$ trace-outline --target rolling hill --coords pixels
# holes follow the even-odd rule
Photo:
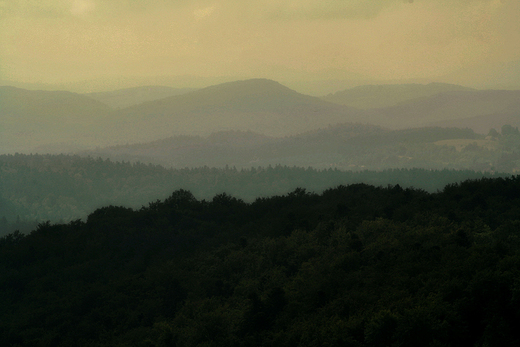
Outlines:
[[[71,148],[81,148],[82,146],[96,143],[98,139],[94,134],[85,130],[96,124],[112,110],[108,106],[100,102],[79,94],[62,91],[32,91],[3,85],[0,89],[0,153],[10,153],[14,151],[30,151],[39,146],[54,143]]]
[[[474,89],[452,84],[438,83],[432,83],[428,84],[403,84],[381,85],[363,85],[336,92],[321,98],[326,101],[361,109],[371,109],[395,106],[403,102],[409,101],[414,99],[430,97],[440,93],[452,91],[472,91]]]
[[[363,110],[328,102],[316,97],[301,94],[274,81],[265,79],[251,79],[220,84],[182,94],[159,98],[170,93],[182,91],[168,88],[156,87],[133,88],[107,93],[85,95],[61,91],[32,91],[11,87],[0,87],[0,153],[70,153],[96,147],[152,142],[175,136],[207,136],[213,133],[227,131],[252,132],[270,137],[283,138],[343,123],[371,124],[392,129],[402,129],[427,126],[468,127],[486,135],[490,127],[499,128],[505,124],[518,125],[518,110],[520,106],[520,91],[494,90],[455,90],[401,102],[395,106]],[[151,98],[156,99],[116,110],[110,106],[139,102]],[[365,96],[371,89],[374,98],[385,87],[367,86]],[[448,85],[428,85],[429,90],[455,87]]]
[[[335,168],[351,170],[376,170],[400,167],[422,167],[439,169],[448,168],[485,170],[497,165],[493,164],[502,153],[497,150],[485,152],[484,147],[496,148],[498,142],[491,140],[484,140],[484,135],[479,135],[468,129],[434,127],[396,130],[356,123],[348,123],[329,127],[282,138],[270,137],[250,132],[234,131],[225,131],[212,134],[208,136],[177,136],[147,143],[101,148],[80,153],[84,156],[108,158],[114,161],[123,161],[151,163],[177,168],[209,166],[245,168],[274,165],[280,165],[321,168]],[[458,147],[443,145],[442,141],[457,140],[465,151],[456,150]],[[512,162],[506,169],[511,170],[518,165]]]
[[[498,112],[471,117],[447,121],[436,122],[431,125],[449,127],[469,128],[478,133],[487,134],[490,129],[500,130],[503,125],[508,124],[516,127],[520,127],[520,100],[512,103],[504,109]]]
[[[102,92],[88,93],[84,95],[101,102],[113,108],[124,108],[146,102],[166,98],[171,96],[184,94],[194,90],[193,88],[175,88],[163,86],[141,86],[143,87],[126,88],[108,92]]]
[[[249,80],[225,83],[209,87],[182,95],[174,96],[119,110],[112,117],[111,123],[105,126],[108,136],[118,139],[122,144],[131,140],[145,142],[181,134],[198,135],[207,135],[213,132],[228,130],[252,131],[271,136],[287,136],[338,123],[363,120],[364,112],[351,108],[327,102],[315,97],[300,94],[274,81],[263,79]]]
[[[483,90],[481,91],[457,91],[440,93],[431,97],[412,100],[400,104],[396,106],[370,110],[366,118],[367,122],[396,129],[437,125],[441,122],[453,121],[467,118],[497,114],[510,111],[519,104],[520,98],[520,91],[516,90]],[[487,133],[488,129],[483,133]]]

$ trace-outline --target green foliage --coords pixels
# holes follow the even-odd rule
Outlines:
[[[48,220],[54,223],[86,218],[94,210],[103,206],[120,206],[137,209],[159,199],[168,199],[167,204],[181,204],[187,208],[196,199],[219,199],[224,192],[234,199],[252,202],[257,198],[285,194],[292,191],[295,195],[305,193],[293,191],[299,187],[304,187],[308,193],[319,193],[328,188],[342,184],[364,183],[379,186],[398,184],[404,189],[413,187],[432,192],[443,189],[445,184],[484,177],[497,177],[505,175],[482,172],[451,170],[434,171],[414,168],[379,171],[343,171],[336,169],[321,170],[306,168],[281,166],[255,167],[238,170],[229,167],[221,169],[205,167],[187,169],[168,169],[158,166],[139,163],[120,162],[75,156],[55,155],[26,155],[16,154],[0,156],[0,236],[19,230],[25,234],[36,228],[38,223]],[[417,134],[409,131],[407,136],[417,138]],[[176,196],[167,196],[173,191],[178,191]],[[401,215],[407,213],[401,209]]]
[[[42,222],[29,234],[13,233],[0,238],[0,345],[4,346],[127,346],[333,346],[462,346],[519,345],[520,337],[517,327],[520,320],[520,236],[520,177],[472,180],[450,185],[436,193],[397,186],[377,187],[361,184],[329,188],[319,195],[300,188],[284,195],[260,198],[250,204],[223,192],[208,200],[199,200],[187,190],[176,190],[168,197],[137,209],[114,206],[103,207],[92,212],[84,222],[79,220],[63,223]]]

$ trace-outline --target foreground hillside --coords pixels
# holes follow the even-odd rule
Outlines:
[[[187,191],[176,191],[167,198],[137,210],[108,205],[91,213],[86,222],[74,221],[67,224],[42,223],[28,237],[16,233],[0,239],[0,346],[307,346],[517,346],[520,342],[520,308],[518,279],[520,275],[520,181],[518,177],[477,180],[448,186],[441,192],[433,194],[397,186],[381,188],[360,184],[329,189],[318,195],[298,189],[286,195],[259,199],[247,204],[226,194],[215,195],[210,201],[196,199]]]

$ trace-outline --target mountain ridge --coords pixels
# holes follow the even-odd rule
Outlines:
[[[377,124],[395,129],[426,126],[439,123],[443,121],[448,121],[473,117],[501,112],[509,109],[512,105],[516,105],[520,99],[520,90],[480,90],[476,91],[455,91],[440,93],[428,98],[422,98],[410,100],[391,107],[368,110],[367,121]]]
[[[100,139],[93,134],[85,131],[110,113],[111,109],[106,105],[100,102],[79,94],[65,91],[36,91],[8,86],[0,86],[0,153],[9,153],[15,151],[31,151],[38,146],[47,143],[66,143],[72,147],[79,148],[86,144]]]
[[[301,94],[274,81],[265,79],[253,79],[219,84],[184,94],[147,102],[120,110],[114,113],[111,127],[114,137],[135,138],[139,141],[149,141],[180,134],[209,134],[213,132],[225,130],[248,130],[272,136],[285,136],[333,124],[362,119],[364,112],[351,108],[327,102],[319,98]],[[142,129],[150,129],[146,134],[142,131],[138,133],[133,130],[137,128]]]
[[[468,127],[468,122],[479,117],[497,115],[492,126],[499,129],[504,121],[515,125],[516,110],[520,107],[520,91],[498,90],[454,90],[404,101],[395,106],[364,110],[336,104],[319,98],[299,93],[275,81],[267,79],[250,79],[219,84],[177,95],[147,101],[116,110],[85,95],[62,91],[31,91],[13,87],[0,87],[0,98],[2,102],[0,112],[0,148],[3,153],[18,152],[57,153],[62,152],[69,153],[83,148],[104,147],[111,145],[148,142],[179,135],[199,135],[204,136],[221,131],[249,131],[275,137],[292,136],[337,124],[348,123],[372,124],[393,129],[439,125],[454,126],[456,120],[469,119],[460,123]],[[489,123],[481,121],[478,130],[485,134],[490,130],[484,127]],[[431,88],[445,88],[444,84],[431,84]],[[357,88],[361,89],[378,89],[377,85]],[[447,85],[451,88],[465,88],[459,86]],[[155,87],[145,87],[152,93]],[[140,90],[131,88],[123,92]]]
[[[85,93],[84,95],[101,102],[113,108],[118,109],[140,104],[141,103],[149,101],[157,100],[171,96],[184,94],[197,89],[191,88],[178,88],[163,86],[149,85],[151,86],[145,86],[125,88],[107,92],[99,92]]]
[[[144,162],[177,168],[205,166],[223,167],[227,165],[242,168],[254,166],[282,165],[321,168],[338,168],[351,170],[392,168],[401,165],[405,167],[413,167],[418,164],[440,169],[449,164],[454,168],[471,168],[472,162],[457,163],[459,157],[454,148],[438,146],[441,141],[452,140],[457,142],[461,148],[478,141],[486,143],[480,144],[495,147],[496,143],[490,140],[484,140],[484,135],[476,134],[470,129],[432,127],[396,130],[360,123],[345,123],[285,137],[270,137],[248,131],[224,131],[205,136],[177,136],[151,142],[138,144],[114,146],[78,153],[82,156],[101,157],[117,161]],[[480,158],[482,162],[491,163],[498,154]]]
[[[401,103],[415,99],[429,97],[442,92],[462,90],[465,91],[475,91],[476,89],[453,84],[432,82],[428,84],[413,83],[403,84],[375,85],[363,85],[338,91],[322,97],[323,100],[362,109],[370,109],[395,106]]]

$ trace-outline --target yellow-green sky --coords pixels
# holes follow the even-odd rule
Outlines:
[[[63,83],[84,80],[116,79],[122,77],[173,76],[191,75],[204,77],[229,76],[235,78],[266,77],[281,81],[294,80],[345,79],[384,81],[431,80],[471,85],[490,84],[520,84],[517,80],[520,63],[520,0],[285,0],[222,0],[0,0],[0,79],[31,83]],[[499,74],[512,69],[518,74],[512,77]]]

